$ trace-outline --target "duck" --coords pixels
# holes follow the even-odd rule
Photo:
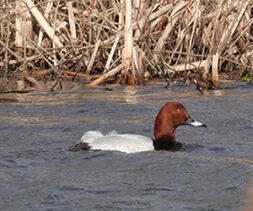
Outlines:
[[[195,120],[189,115],[187,110],[181,103],[177,102],[168,102],[162,106],[155,119],[154,128],[154,139],[142,135],[130,134],[120,134],[115,131],[113,131],[105,135],[99,131],[93,130],[85,132],[80,141],[73,145],[68,148],[69,151],[90,150],[103,150],[118,151],[126,153],[135,153],[154,150],[159,150],[178,151],[182,146],[182,144],[176,140],[175,132],[176,128],[182,125],[188,125],[196,127],[207,127],[206,124],[199,122]]]

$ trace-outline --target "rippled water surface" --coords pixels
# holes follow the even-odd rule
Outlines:
[[[46,92],[37,93],[0,95],[0,98],[8,98],[17,99],[17,102],[6,101],[0,105],[0,200],[1,210],[142,210],[240,210],[244,203],[250,183],[251,170],[253,165],[253,85],[247,84],[226,85],[225,89],[211,91],[202,95],[195,91],[195,86],[170,86],[168,91],[161,86],[150,86],[138,88],[115,86],[111,92],[101,88],[96,89],[83,87],[77,90],[54,93]],[[178,101],[183,103],[194,118],[207,124],[208,128],[194,128],[187,126],[179,127],[176,132],[177,139],[190,146],[188,151],[180,152],[153,151],[133,154],[128,154],[112,151],[70,152],[66,150],[69,146],[78,141],[85,131],[97,129],[105,133],[115,129],[120,133],[133,133],[153,137],[153,124],[156,114],[162,105],[168,101]]]

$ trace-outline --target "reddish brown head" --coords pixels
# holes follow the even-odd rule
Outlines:
[[[183,125],[202,126],[206,127],[207,126],[203,124],[192,119],[185,108],[181,103],[173,102],[168,102],[161,108],[156,118],[154,127],[154,131],[155,141],[163,141],[176,143],[175,130],[178,126]]]

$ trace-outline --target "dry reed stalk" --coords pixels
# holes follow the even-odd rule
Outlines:
[[[93,53],[91,57],[90,62],[87,69],[86,73],[87,73],[89,76],[94,63],[98,49],[101,43],[101,40],[98,40],[95,45],[95,47]]]
[[[21,15],[19,16],[17,16],[16,19],[15,24],[16,22],[16,29],[17,29],[15,34],[16,36],[15,43],[17,47],[23,47],[23,41],[24,41],[22,33],[23,31],[23,19]],[[20,1],[17,1],[16,4],[16,13],[18,13],[19,15],[20,11],[22,15],[22,11],[24,7],[24,3]]]
[[[133,38],[132,19],[132,5],[131,0],[125,0],[125,37],[124,35],[125,40],[123,54],[123,58],[122,63],[125,68],[123,72],[122,72],[124,79],[125,81],[129,73],[130,65],[132,61],[133,55]],[[130,73],[130,74],[134,75],[131,73]]]
[[[105,70],[104,72],[105,74],[108,70],[113,58],[113,56],[116,50],[116,48],[118,44],[120,37],[120,35],[117,35],[114,42],[111,50],[109,55],[105,66]]]
[[[219,43],[217,47],[217,51],[216,52],[214,56],[213,54],[212,69],[212,80],[216,86],[219,82],[218,73],[218,63],[220,54],[222,53],[227,46],[233,35],[238,25],[241,20],[242,16],[244,13],[248,4],[248,2],[245,2],[241,7],[240,13],[239,14],[237,18],[234,18],[234,21],[229,24],[229,25],[223,33]],[[235,6],[238,2],[239,1],[234,1],[233,3]]]
[[[147,12],[146,9],[147,8],[146,4],[146,0],[135,0],[134,3],[135,10],[134,11],[134,23],[137,23],[137,29],[135,30],[134,37],[138,39],[140,36],[143,29],[143,27],[146,21],[145,19],[146,13]],[[133,29],[134,31],[134,27],[133,25]]]
[[[77,37],[76,33],[75,20],[73,9],[72,4],[72,2],[68,2],[66,3],[68,10],[68,17],[69,21],[70,29],[71,34],[72,42],[76,42]]]
[[[45,19],[47,19],[49,15],[49,13],[53,5],[53,2],[48,2],[46,7],[44,15]],[[40,45],[41,47],[41,43],[43,38],[43,32],[41,28],[39,32],[38,43],[37,41],[39,47]]]
[[[195,6],[193,11],[193,15],[194,14],[192,19],[193,23],[191,35],[189,41],[188,47],[188,51],[187,60],[186,58],[187,64],[190,60],[190,55],[192,52],[193,38],[195,37],[196,33],[197,23],[200,19],[201,15],[200,6],[200,0],[196,0],[198,1],[195,1]]]
[[[55,35],[54,30],[48,23],[45,19],[44,17],[39,11],[31,0],[25,0],[26,3],[30,11],[40,25],[47,34],[53,41],[58,47],[63,47],[63,45],[58,37]]]
[[[241,10],[237,18],[235,17],[233,22],[231,22],[229,26],[228,26],[226,30],[223,34],[218,47],[217,51],[220,53],[223,51],[231,39],[244,13],[248,4],[248,2],[246,2],[241,6]],[[234,1],[234,3],[239,3],[236,1]]]
[[[162,35],[158,41],[154,49],[156,51],[157,51],[161,50],[164,45],[165,40],[166,40],[173,28],[175,24],[178,20],[179,19],[179,15],[178,11],[179,12],[189,3],[182,1],[174,8],[168,21],[168,24],[162,34]],[[158,58],[156,54],[154,58],[156,62],[158,62]]]
[[[134,9],[135,7],[134,13],[134,17],[135,23],[137,23],[139,24],[134,32],[134,36],[135,40],[141,39],[142,35],[142,31],[144,30],[145,23],[146,21],[147,20],[142,17],[146,17],[147,11],[147,7],[146,0],[140,0],[142,1],[135,0],[134,3]],[[141,85],[145,84],[144,83],[144,76],[145,72],[144,67],[143,61],[144,63],[144,52],[139,49],[137,45],[136,44],[133,48],[133,66],[135,77],[135,83]]]
[[[214,84],[214,85],[218,85],[219,81],[218,71],[219,61],[219,53],[217,52],[214,56],[213,54],[212,61],[212,80]]]

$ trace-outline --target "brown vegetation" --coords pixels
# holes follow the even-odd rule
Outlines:
[[[101,84],[113,77],[115,82],[134,84],[144,84],[144,77],[161,76],[170,80],[177,78],[187,81],[195,82],[208,80],[213,85],[218,85],[220,75],[232,74],[233,77],[244,77],[252,81],[253,43],[253,6],[251,1],[227,0],[216,1],[212,0],[192,0],[188,1],[180,0],[169,1],[165,0],[158,1],[140,0],[104,0],[100,1],[94,0],[86,1],[74,0],[70,1],[22,0],[6,0],[0,2],[0,70],[2,77],[6,78],[10,75],[41,77],[49,77],[55,80],[66,78],[76,79],[83,78],[88,81],[90,86]]]

